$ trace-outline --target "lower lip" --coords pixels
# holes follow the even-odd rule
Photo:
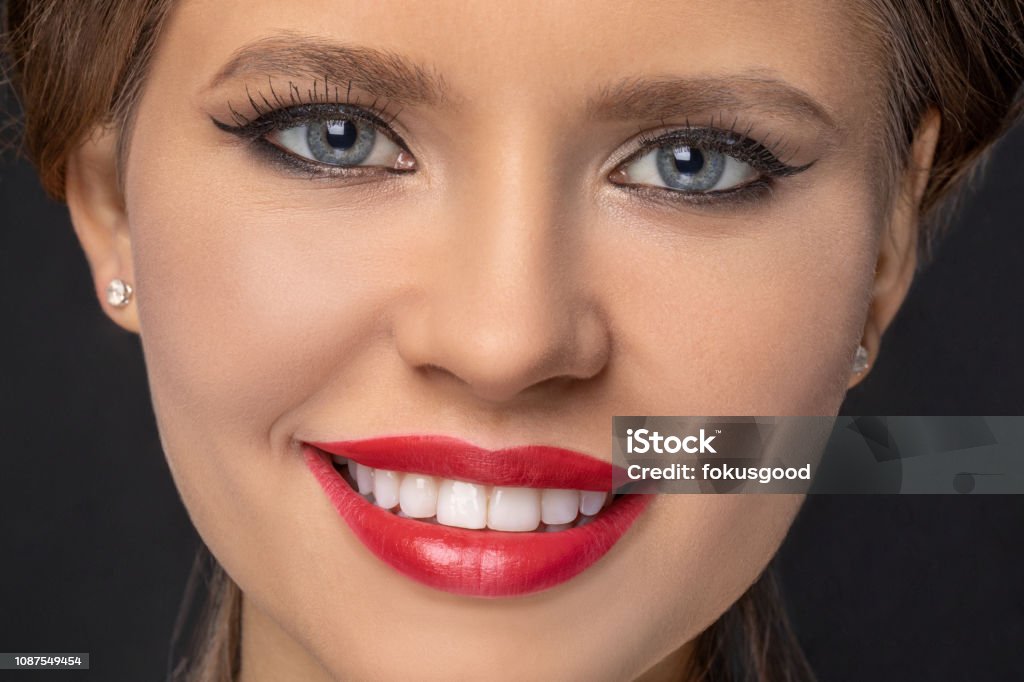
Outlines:
[[[375,556],[408,577],[427,586],[455,594],[480,597],[507,597],[523,595],[547,589],[568,581],[594,564],[625,534],[649,503],[649,495],[623,495],[583,526],[555,532],[531,532],[515,533],[487,530],[469,530],[405,519],[372,504],[356,492],[334,468],[329,455],[310,446],[304,446],[304,459],[335,508],[357,537]]]

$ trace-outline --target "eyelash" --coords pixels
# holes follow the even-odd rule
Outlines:
[[[320,90],[316,82],[304,101],[297,86],[290,82],[287,101],[281,98],[271,84],[270,90],[273,103],[260,91],[255,96],[246,88],[247,98],[255,116],[247,117],[228,104],[235,125],[210,118],[218,128],[258,146],[260,152],[285,169],[312,177],[340,178],[371,175],[404,175],[415,171],[369,166],[333,166],[305,159],[285,150],[266,139],[271,132],[343,117],[369,124],[411,155],[408,146],[392,125],[399,112],[389,116],[376,100],[366,106],[350,102],[351,84],[346,88],[345,98],[339,98],[340,90],[335,86],[333,100],[329,95],[326,80]],[[727,128],[691,126],[688,121],[683,126],[657,135],[639,134],[634,152],[616,165],[614,173],[654,150],[671,145],[685,145],[724,154],[748,165],[761,174],[756,179],[734,188],[708,192],[695,192],[643,184],[612,183],[617,187],[642,199],[659,203],[701,205],[741,203],[762,198],[773,190],[779,179],[795,175],[809,169],[814,162],[795,167],[781,159],[790,151],[782,140],[773,143],[756,141],[750,137],[751,130],[737,131],[735,122]]]
[[[398,112],[389,116],[386,111],[387,107],[378,107],[378,99],[364,106],[349,100],[352,84],[347,85],[344,99],[339,97],[340,90],[335,86],[333,100],[328,94],[329,88],[324,80],[322,92],[318,91],[319,82],[315,82],[313,90],[308,90],[305,101],[296,85],[289,81],[289,95],[287,100],[281,98],[271,84],[269,89],[276,106],[260,91],[255,96],[246,88],[249,104],[255,115],[250,117],[240,113],[229,103],[228,107],[235,124],[229,124],[210,117],[215,126],[252,144],[272,161],[287,170],[300,172],[312,178],[320,177],[341,178],[383,174],[388,175],[404,175],[414,171],[371,166],[333,166],[305,159],[285,150],[266,139],[270,133],[308,124],[319,123],[340,118],[351,119],[370,125],[380,134],[387,136],[406,152],[411,154],[408,146],[392,125]]]
[[[727,128],[693,126],[688,121],[682,127],[670,130],[658,135],[640,134],[637,140],[637,148],[623,160],[617,163],[613,174],[651,152],[663,147],[684,145],[722,153],[748,165],[760,173],[759,177],[735,188],[708,192],[692,192],[664,187],[625,183],[613,183],[619,188],[644,200],[660,203],[693,205],[736,204],[763,198],[773,190],[779,179],[795,175],[807,170],[813,165],[814,161],[799,166],[789,164],[781,159],[794,153],[783,140],[758,142],[751,137],[751,127],[739,132],[735,122]]]

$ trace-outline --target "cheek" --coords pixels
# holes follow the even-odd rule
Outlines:
[[[289,594],[286,604],[299,604],[309,597],[296,588],[294,557],[320,557],[324,551],[317,540],[338,535],[337,521],[291,446],[296,413],[319,396],[350,396],[353,385],[372,402],[380,311],[389,305],[388,288],[380,285],[384,264],[365,249],[365,239],[337,239],[337,233],[356,229],[341,213],[266,206],[247,193],[222,191],[211,176],[208,183],[190,177],[189,188],[204,188],[187,202],[174,200],[174,178],[142,173],[162,190],[140,187],[136,195],[145,199],[132,208],[133,252],[142,343],[162,442],[178,489],[201,536],[237,582]],[[356,555],[361,549],[354,540],[347,540],[346,553]],[[305,518],[300,532],[294,521]],[[327,567],[337,558],[322,559]]]
[[[389,290],[381,284],[386,266],[377,256],[390,245],[377,239],[371,254],[366,241],[345,233],[366,230],[365,221],[348,221],[344,212],[319,213],[300,209],[264,207],[250,196],[236,199],[233,194],[210,191],[187,205],[170,205],[159,193],[133,216],[133,245],[142,335],[155,401],[167,404],[166,413],[185,409],[207,421],[217,421],[218,430],[252,431],[254,425],[266,425],[319,390],[342,358],[353,358],[367,351],[366,342],[383,323],[378,313],[389,305]]]
[[[287,480],[281,468],[298,462],[264,454],[286,452],[290,433],[277,427],[295,409],[324,389],[337,393],[346,389],[326,385],[337,377],[338,359],[360,357],[377,323],[376,312],[387,305],[385,292],[369,284],[380,278],[358,239],[326,239],[327,234],[353,229],[337,212],[329,214],[261,204],[257,195],[224,186],[224,181],[202,168],[187,180],[144,167],[132,195],[139,198],[130,209],[138,310],[149,382],[162,437],[176,481],[202,531],[205,523],[219,524],[227,534],[251,522],[246,515],[261,515],[276,507],[268,502],[268,481]],[[344,379],[347,385],[372,386],[372,378],[355,376],[360,363]],[[241,505],[224,504],[224,500],[247,500]]]
[[[834,414],[844,396],[854,350],[862,332],[872,283],[877,230],[866,191],[853,198],[840,192],[821,191],[797,206],[783,205],[766,217],[727,220],[691,215],[676,219],[668,236],[617,242],[605,252],[606,268],[616,273],[613,319],[620,345],[633,354],[631,368],[637,393],[650,405],[645,414],[669,413],[691,415],[726,414],[741,415]]]

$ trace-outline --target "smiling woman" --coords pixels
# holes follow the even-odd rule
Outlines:
[[[140,335],[161,441],[177,488],[216,565],[208,618],[198,649],[178,669],[183,680],[480,679],[811,680],[766,568],[804,499],[795,495],[610,495],[609,417],[626,414],[835,415],[848,389],[865,377],[913,278],[919,251],[938,230],[937,209],[1019,114],[1024,57],[1024,7],[1019,0],[931,0],[651,2],[634,9],[617,2],[506,3],[309,1],[154,0],[8,1],[6,16],[12,80],[24,108],[26,146],[49,193],[66,201],[105,311],[115,323]]]

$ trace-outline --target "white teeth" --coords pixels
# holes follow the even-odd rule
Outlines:
[[[393,471],[376,469],[373,478],[373,491],[376,505],[386,509],[391,509],[399,504],[399,486],[400,482],[398,473]]]
[[[577,490],[557,489],[544,489],[541,495],[541,519],[546,524],[553,525],[568,524],[575,520],[580,507],[580,494]]]
[[[410,518],[429,518],[436,514],[438,495],[437,485],[433,477],[416,474],[406,474],[403,478],[399,492],[400,507],[402,512]]]
[[[495,530],[510,531],[534,531],[540,523],[540,493],[537,488],[505,487],[495,486],[490,497],[487,515],[487,527]]]
[[[435,477],[417,473],[406,473],[372,468],[344,458],[331,457],[338,467],[346,466],[348,474],[358,492],[379,507],[390,510],[402,518],[469,529],[489,529],[506,532],[528,532],[540,529],[546,532],[554,532],[584,525],[602,510],[608,500],[607,492],[501,486],[491,486]]]
[[[367,495],[373,492],[374,484],[373,486],[374,470],[372,468],[356,463],[354,475],[350,467],[350,473],[357,484],[358,492],[363,495]]]
[[[487,492],[485,486],[459,481],[444,479],[440,484],[436,514],[438,522],[445,525],[471,529],[483,529],[486,525],[487,499]]]
[[[581,491],[580,498],[580,512],[587,516],[592,516],[598,513],[603,506],[607,496],[607,492],[595,491]]]

